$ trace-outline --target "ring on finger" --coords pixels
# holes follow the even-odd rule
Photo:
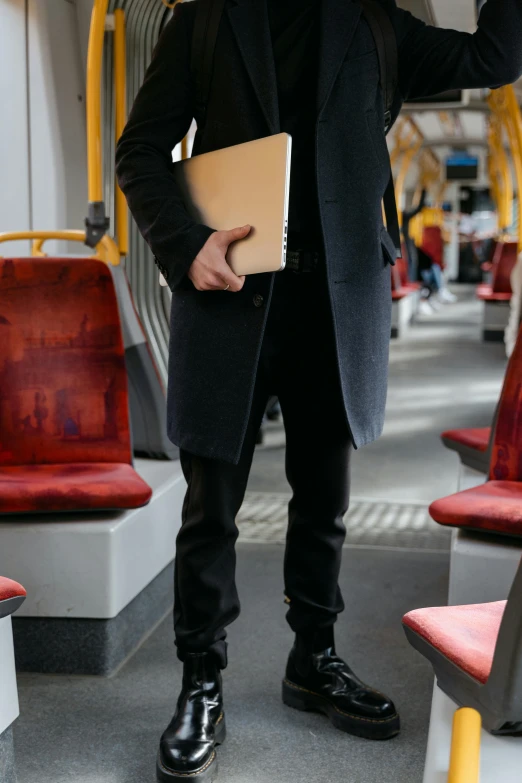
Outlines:
[[[222,290],[227,291],[228,291],[230,287],[230,284],[227,284],[225,288]]]

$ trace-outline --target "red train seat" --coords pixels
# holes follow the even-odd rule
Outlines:
[[[503,535],[522,536],[522,482],[504,481],[489,481],[483,484],[436,501],[430,505],[430,513],[433,519],[442,525],[457,527]]]
[[[403,625],[408,641],[432,664],[438,686],[459,705],[470,707],[480,712],[484,728],[492,734],[505,735],[519,735],[522,730],[522,617],[522,564],[520,562],[507,600],[483,604],[416,609],[403,617]]]
[[[121,509],[141,506],[149,501],[152,491],[133,469],[130,442],[127,379],[119,315],[112,276],[106,265],[96,259],[66,258],[0,259],[0,513],[49,512],[94,509]]]
[[[510,280],[512,271],[517,259],[518,251],[518,242],[498,242],[495,251],[492,263],[492,273],[493,275],[491,284],[481,284],[477,286],[476,293],[477,297],[484,301],[499,302],[506,301],[510,301],[512,294],[511,284]]]
[[[493,663],[495,648],[502,619],[507,601],[490,603],[473,605],[433,607],[414,610],[404,616],[403,624],[420,637],[460,669],[481,683],[487,683]]]
[[[16,611],[26,598],[26,591],[20,583],[5,577],[0,577],[0,618],[6,617]]]
[[[489,466],[489,479],[486,484],[448,496],[431,504],[430,515],[439,524],[512,536],[522,536],[522,326],[515,347],[508,364],[497,414]]]
[[[491,427],[483,428],[469,428],[449,430],[442,433],[441,437],[445,445],[451,449],[458,450],[459,445],[468,448],[473,449],[479,452],[486,452],[488,448],[491,434]]]

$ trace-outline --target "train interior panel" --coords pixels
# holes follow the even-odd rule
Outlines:
[[[196,783],[520,783],[522,776],[522,12],[518,0],[40,0],[0,0],[0,166],[2,185],[0,216],[0,783],[138,783],[192,780]],[[227,262],[228,244],[246,242],[257,226],[207,226],[189,210],[190,193],[177,185],[189,157],[207,153],[208,178],[220,148],[250,143],[279,131],[293,135],[280,248],[287,263],[279,272],[237,276]]]

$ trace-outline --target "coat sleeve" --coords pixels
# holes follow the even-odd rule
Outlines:
[[[160,37],[142,85],[137,95],[126,126],[118,143],[116,153],[116,170],[119,184],[126,197],[131,212],[143,236],[149,245],[172,290],[180,284],[193,261],[211,234],[213,229],[196,222],[190,217],[185,207],[182,194],[172,174],[172,151],[187,133],[193,119],[193,108],[190,73],[190,42],[184,15],[183,4],[179,4]]]
[[[453,89],[493,88],[514,82],[522,75],[522,0],[488,0],[481,11],[476,32],[472,34],[429,26],[395,5],[390,8],[399,46],[399,89],[403,99],[426,97]]]

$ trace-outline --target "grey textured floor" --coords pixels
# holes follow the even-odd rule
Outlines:
[[[242,616],[230,632],[230,665],[224,677],[229,738],[219,752],[220,780],[224,783],[376,783],[381,780],[420,783],[432,684],[430,668],[408,647],[399,622],[404,611],[424,603],[443,603],[447,585],[447,555],[366,551],[346,552],[341,582],[347,609],[338,627],[338,647],[360,674],[394,698],[403,716],[403,733],[391,742],[375,744],[341,734],[320,716],[292,711],[280,702],[280,683],[290,642],[282,599],[282,548],[275,545],[242,544],[239,553],[238,578],[243,607]],[[167,619],[117,676],[109,680],[83,677],[20,675],[21,715],[15,730],[19,783],[153,783],[157,738],[170,717],[180,683],[181,667],[173,655],[171,622]]]
[[[388,512],[380,503],[365,511],[364,502],[384,499],[397,510],[397,528],[408,512],[408,548],[398,548],[399,535],[387,550],[372,545],[371,535],[362,547],[346,548],[341,579],[347,608],[338,625],[338,648],[363,678],[392,695],[404,719],[400,737],[379,745],[340,734],[321,716],[295,712],[281,705],[279,689],[290,639],[285,623],[282,599],[282,545],[269,542],[281,539],[281,531],[270,525],[256,541],[239,544],[238,580],[244,612],[230,632],[230,666],[224,677],[229,738],[219,752],[220,782],[234,783],[421,783],[432,685],[431,668],[407,645],[399,622],[404,612],[415,607],[444,603],[447,589],[447,541],[437,538],[434,552],[422,544],[408,551],[415,539],[415,525],[419,525],[418,536],[435,535],[425,528],[424,518],[404,510],[454,490],[457,458],[440,447],[438,435],[444,427],[488,425],[501,382],[505,361],[501,346],[480,344],[480,305],[467,296],[466,301],[418,323],[407,338],[392,345],[390,391],[385,435],[379,442],[353,455],[353,490],[361,517],[374,514],[377,527],[367,524],[367,535],[373,534]],[[180,680],[180,667],[173,654],[171,621],[167,619],[114,679],[20,675],[21,716],[14,730],[20,783],[153,783],[157,740],[172,711]],[[284,476],[282,426],[271,425],[265,446],[256,453],[249,489],[252,503],[261,491],[279,495],[272,519],[278,522],[282,497],[289,491]],[[250,507],[243,519],[255,516]]]

